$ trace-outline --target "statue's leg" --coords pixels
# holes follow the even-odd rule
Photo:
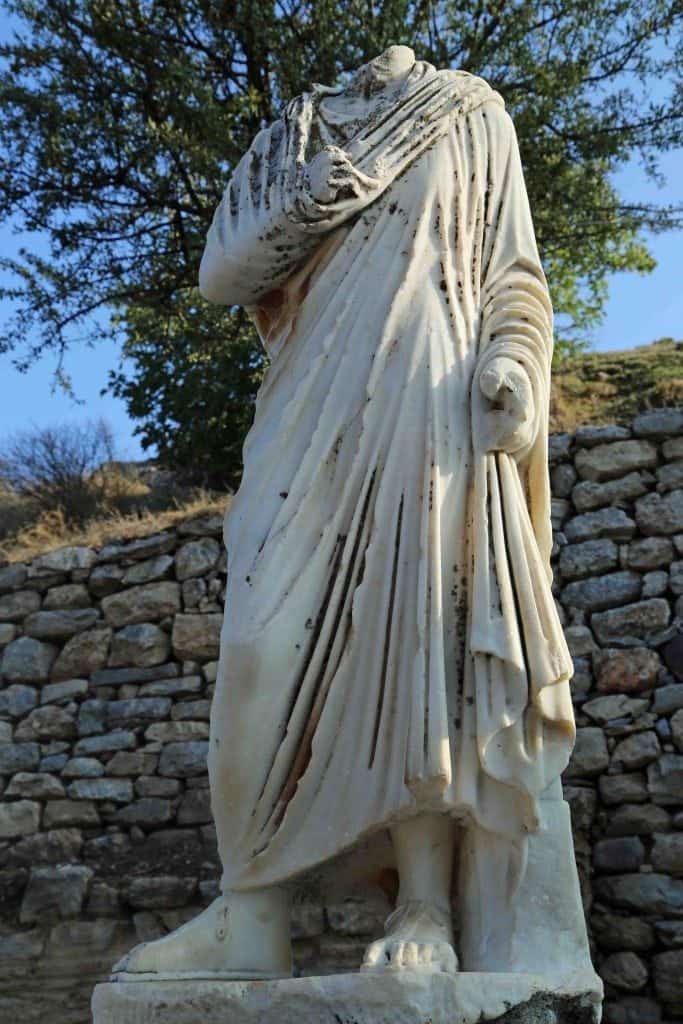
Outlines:
[[[391,830],[399,876],[399,891],[396,909],[385,924],[385,936],[371,944],[366,952],[362,970],[393,969],[425,969],[457,972],[457,959],[453,946],[453,930],[451,916],[451,886],[455,840],[455,822],[446,814],[422,814],[395,826]]]

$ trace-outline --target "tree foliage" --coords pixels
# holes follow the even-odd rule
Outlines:
[[[648,271],[654,265],[643,241],[643,229],[663,229],[675,223],[679,211],[622,202],[610,176],[629,160],[639,159],[656,175],[658,154],[682,143],[683,0],[512,0],[376,0],[252,0],[0,0],[18,27],[13,41],[0,48],[0,217],[47,236],[48,244],[2,261],[16,282],[8,291],[19,311],[0,338],[0,347],[12,348],[23,366],[45,349],[65,350],[76,338],[118,332],[134,365],[132,373],[113,372],[110,385],[138,420],[143,445],[156,445],[167,459],[196,470],[209,482],[231,482],[239,472],[239,446],[248,422],[262,362],[254,334],[240,311],[209,309],[196,292],[197,271],[206,229],[231,169],[261,125],[276,115],[283,101],[314,81],[331,82],[393,42],[412,45],[420,57],[480,74],[501,92],[516,123],[541,253],[567,338],[576,338],[601,316],[609,273],[618,270]]]
[[[107,475],[97,471],[114,458],[114,443],[111,427],[101,419],[80,424],[63,424],[55,426],[27,429],[6,439],[0,448],[0,482],[31,502],[40,510],[49,511],[60,509],[67,523],[82,524],[104,505],[110,495]]]

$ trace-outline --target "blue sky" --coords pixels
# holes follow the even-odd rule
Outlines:
[[[82,345],[67,355],[64,368],[71,379],[78,404],[55,385],[56,356],[46,356],[25,373],[15,370],[10,356],[0,356],[0,378],[2,385],[0,408],[0,439],[9,433],[33,425],[44,425],[103,416],[111,424],[116,440],[118,457],[129,459],[147,457],[133,433],[134,424],[127,415],[124,404],[110,395],[99,394],[106,385],[109,371],[121,366],[120,348],[110,341],[91,349]],[[644,344],[663,336],[683,337],[683,288],[680,264],[683,251],[683,230],[648,238],[649,244],[657,263],[655,271],[649,275],[617,274],[611,277],[609,298],[603,323],[593,331],[590,340],[596,350],[622,349]],[[614,179],[620,193],[626,201],[680,204],[683,199],[683,149],[662,157],[661,170],[667,183],[661,188],[649,180],[637,164],[628,165]],[[20,243],[8,225],[0,225],[0,247],[5,255],[16,252]],[[0,301],[0,324],[12,310],[8,303]],[[0,29],[0,37],[10,35],[10,25],[6,22]]]

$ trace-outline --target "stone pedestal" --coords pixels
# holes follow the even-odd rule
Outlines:
[[[388,971],[275,981],[229,982],[152,982],[99,984],[92,999],[94,1024],[484,1024],[600,1024],[602,985],[592,970],[561,978],[547,975],[464,972],[456,976],[434,973]]]

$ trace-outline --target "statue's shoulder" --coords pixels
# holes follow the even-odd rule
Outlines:
[[[445,88],[453,90],[464,98],[468,96],[476,98],[478,102],[485,102],[490,101],[494,104],[504,109],[505,104],[499,93],[483,78],[463,70],[445,68],[434,71],[436,75]]]

